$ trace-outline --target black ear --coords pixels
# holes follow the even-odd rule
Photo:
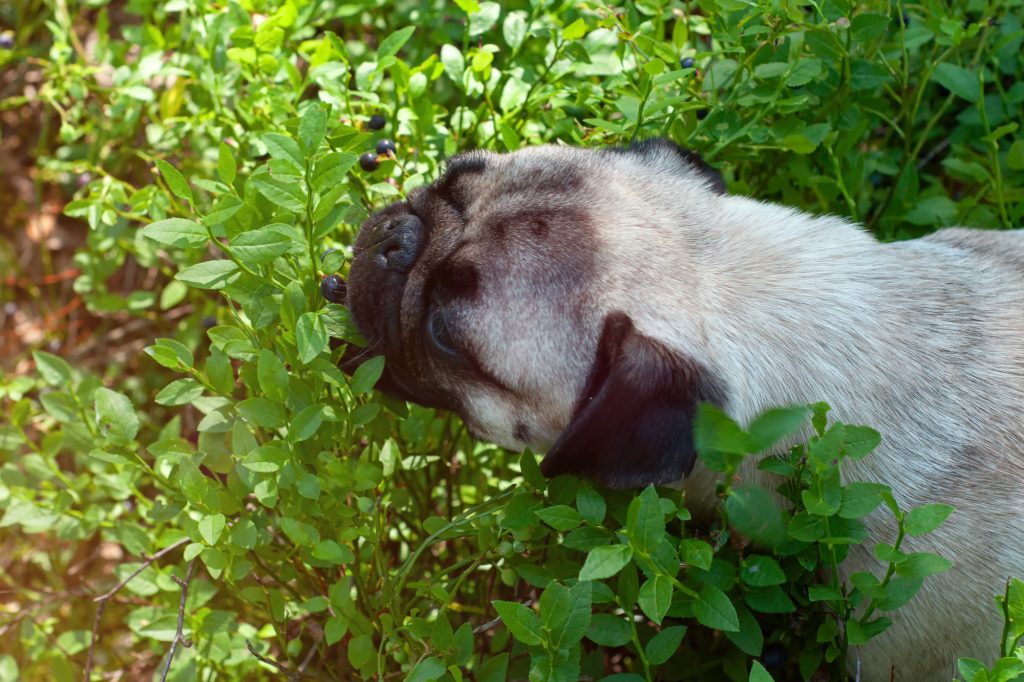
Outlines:
[[[719,390],[711,381],[706,370],[692,360],[637,332],[628,316],[617,311],[606,318],[590,378],[571,422],[541,463],[541,471],[547,476],[572,474],[593,478],[610,487],[625,488],[676,482],[691,471],[696,458],[692,434],[692,422],[698,401],[723,402]]]
[[[682,147],[672,141],[665,138],[650,138],[645,140],[634,142],[625,148],[619,148],[618,151],[643,155],[654,155],[669,156],[676,159],[690,170],[701,176],[714,193],[722,195],[726,194],[726,186],[719,172],[711,166],[697,153]]]

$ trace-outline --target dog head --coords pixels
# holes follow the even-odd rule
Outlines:
[[[679,263],[679,249],[698,255],[700,238],[698,228],[724,189],[721,179],[697,157],[665,140],[652,140],[624,149],[589,150],[554,146],[533,147],[505,155],[475,151],[451,158],[441,179],[368,218],[357,237],[348,282],[348,304],[355,322],[369,343],[362,356],[384,354],[387,363],[379,388],[409,400],[458,412],[475,435],[515,450],[528,446],[547,453],[540,467],[546,475],[580,474],[617,488],[679,481],[695,463],[690,424],[698,401],[724,402],[723,387],[701,360],[699,311],[682,318],[691,346],[683,347],[658,331],[660,315],[678,316],[679,307],[698,306],[697,284]],[[663,314],[649,298],[669,269],[679,296]]]

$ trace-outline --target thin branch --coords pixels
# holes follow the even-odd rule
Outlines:
[[[192,647],[193,643],[191,639],[183,637],[183,629],[185,609],[189,586],[195,566],[195,558],[189,564],[184,580],[172,575],[172,578],[181,588],[176,632],[169,651],[164,669],[160,678],[160,682],[165,682],[171,666],[178,645],[188,648]]]
[[[105,593],[93,600],[97,603],[87,660],[83,675],[84,682],[89,682],[94,662],[94,652],[102,616],[108,601],[128,583],[154,562],[185,544],[190,543],[191,539],[186,537],[157,552],[149,557],[142,556],[144,560],[141,566]]]
[[[293,681],[305,678],[309,678],[316,679],[300,670],[296,671],[291,669],[287,666],[273,659],[261,654],[256,650],[251,641],[247,639],[246,646],[251,654],[260,661],[273,667]]]

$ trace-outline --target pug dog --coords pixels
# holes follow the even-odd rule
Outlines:
[[[616,488],[681,483],[691,509],[709,509],[715,502],[715,477],[696,458],[690,426],[699,401],[710,401],[744,424],[769,407],[827,400],[837,420],[873,425],[884,437],[872,456],[848,463],[848,478],[887,483],[904,509],[939,500],[957,509],[934,534],[906,540],[905,549],[935,551],[955,562],[951,570],[929,579],[888,631],[862,648],[861,680],[951,680],[957,657],[996,658],[1002,623],[993,601],[1008,576],[1024,573],[1024,233],[948,228],[918,240],[884,244],[848,221],[727,194],[720,176],[696,155],[664,140],[649,140],[624,148],[587,149],[545,145],[504,154],[475,151],[452,157],[440,179],[368,218],[357,236],[347,289],[349,311],[369,344],[362,354],[386,356],[380,388],[405,399],[458,412],[474,435],[511,449],[532,448],[546,453],[540,468],[546,475],[577,474]],[[866,520],[874,541],[893,541],[893,521],[877,513]],[[882,566],[862,547],[844,563],[845,575]],[[771,484],[751,463],[743,480]]]

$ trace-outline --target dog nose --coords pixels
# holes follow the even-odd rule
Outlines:
[[[404,274],[411,269],[422,246],[423,238],[423,226],[419,218],[413,215],[404,215],[391,218],[373,228],[371,242],[375,251],[375,259],[379,266]]]

